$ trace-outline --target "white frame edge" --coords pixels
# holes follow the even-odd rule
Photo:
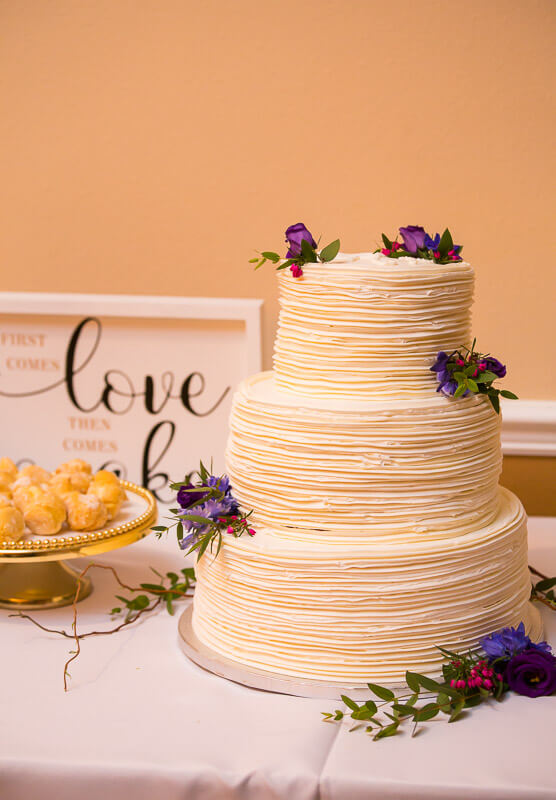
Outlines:
[[[245,322],[247,345],[247,365],[250,373],[259,372],[262,368],[261,316],[264,301],[260,299],[242,298],[179,297],[132,295],[116,295],[26,292],[0,292],[0,313],[21,314],[71,315],[84,313],[101,316],[147,318],[235,320]]]

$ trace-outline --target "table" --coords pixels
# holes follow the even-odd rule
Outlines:
[[[72,643],[42,631],[2,610],[0,614],[0,800],[223,800],[371,800],[431,798],[509,800],[556,798],[556,774],[553,743],[556,697],[531,699],[514,696],[473,711],[473,718],[448,726],[444,719],[427,724],[423,732],[412,740],[408,734],[374,743],[364,733],[322,722],[319,712],[335,707],[334,702],[267,694],[229,683],[201,670],[186,659],[178,645],[176,618],[163,611],[115,635],[84,640],[80,658],[72,665],[70,691],[64,694],[62,669]],[[101,561],[114,565],[123,579],[133,583],[149,580],[149,565],[162,572],[182,567],[185,563],[173,540],[163,541],[152,536],[124,550],[106,554]],[[94,571],[95,591],[80,604],[81,630],[113,626],[106,613],[114,604],[115,584],[107,571]],[[556,575],[556,519],[530,519],[530,563],[547,574]],[[47,626],[70,628],[71,608],[39,612],[40,621]],[[542,607],[547,638],[556,645],[556,614]]]

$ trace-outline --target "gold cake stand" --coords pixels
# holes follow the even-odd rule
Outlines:
[[[128,545],[146,536],[157,517],[156,501],[151,492],[130,482],[120,481],[128,497],[117,517],[119,524],[113,527],[87,533],[70,531],[62,532],[56,536],[44,537],[30,535],[18,541],[0,540],[0,607],[16,609],[40,609],[72,604],[76,594],[78,574],[67,562],[71,559],[94,556]],[[92,593],[92,583],[86,576],[81,582],[79,601]]]

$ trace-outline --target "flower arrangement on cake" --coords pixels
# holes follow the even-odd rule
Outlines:
[[[465,710],[478,706],[491,699],[502,700],[507,693],[514,693],[533,698],[554,694],[556,690],[556,659],[549,644],[545,641],[535,643],[526,635],[523,621],[516,627],[506,627],[479,640],[482,651],[460,654],[438,647],[445,659],[441,681],[410,671],[406,672],[406,688],[397,694],[390,688],[371,683],[367,686],[382,703],[378,703],[372,699],[360,704],[345,695],[341,697],[355,723],[351,731],[365,726],[366,732],[372,734],[374,740],[396,735],[405,721],[413,722],[412,736],[416,734],[419,723],[432,719],[442,713],[448,715],[448,722],[455,722]],[[322,712],[325,721],[340,722],[347,714],[338,708],[335,712]],[[422,705],[417,704],[422,695],[426,695],[426,702]],[[556,579],[549,579],[554,586]]]
[[[175,526],[179,546],[187,554],[196,551],[199,559],[209,547],[211,552],[216,542],[216,556],[220,551],[225,533],[236,538],[246,534],[253,537],[256,531],[248,524],[252,511],[245,513],[240,511],[238,502],[232,495],[229,478],[225,475],[217,476],[211,474],[201,461],[199,471],[188,474],[183,481],[170,484],[170,488],[177,492],[177,501],[179,508],[171,508],[170,512],[174,515],[170,526],[156,526],[152,528],[159,537]]]
[[[300,222],[288,227],[285,233],[286,242],[289,246],[284,259],[278,253],[271,251],[262,251],[258,257],[250,259],[248,263],[256,263],[255,270],[259,268],[268,261],[276,265],[276,269],[280,271],[289,268],[294,278],[300,278],[303,274],[303,267],[306,263],[329,262],[335,259],[340,249],[340,240],[336,239],[318,252],[318,244],[311,233],[304,224]]]
[[[500,410],[499,396],[509,399],[519,399],[513,392],[506,390],[500,390],[492,385],[495,380],[506,377],[506,366],[497,359],[489,354],[485,355],[475,352],[475,339],[470,349],[464,347],[449,354],[443,351],[438,352],[436,359],[430,370],[436,373],[439,385],[436,391],[455,398],[464,397],[473,393],[486,395],[497,414]]]
[[[383,232],[382,237],[384,247],[375,250],[390,258],[397,259],[403,257],[410,257],[431,260],[441,264],[462,261],[461,254],[462,246],[454,244],[452,236],[447,227],[441,236],[438,232],[433,236],[427,233],[422,226],[410,225],[405,227],[399,227],[399,233],[402,238],[402,242],[398,242],[397,237],[391,241]]]

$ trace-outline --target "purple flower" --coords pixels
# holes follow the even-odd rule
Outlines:
[[[537,649],[527,648],[520,653],[512,657],[505,670],[505,680],[512,691],[528,697],[535,697],[549,695],[556,691],[556,658],[550,653],[544,652]]]
[[[230,483],[229,478],[226,474],[221,476],[209,476],[207,482],[207,486],[216,488],[221,491],[225,493],[230,490]]]
[[[193,484],[189,483],[183,485],[178,492],[177,497],[177,501],[182,509],[186,509],[190,507],[195,503],[201,500],[205,496],[206,492],[199,486],[200,490],[196,492],[188,491],[196,488]]]
[[[422,227],[410,225],[406,227],[400,227],[399,230],[404,242],[404,246],[405,250],[412,254],[416,254],[418,249],[423,249],[425,246],[425,237],[427,235]]]
[[[551,653],[550,645],[546,642],[534,643],[531,640],[525,633],[524,623],[520,622],[517,628],[510,627],[504,628],[482,639],[478,642],[490,660],[501,659],[509,659],[527,649],[530,649],[547,654]]]
[[[439,351],[435,362],[430,368],[430,370],[439,374],[443,374],[448,371],[447,368],[447,364],[453,354],[449,355],[443,351]]]
[[[453,396],[458,386],[457,381],[452,378],[452,373],[448,368],[448,364],[454,355],[454,353],[448,354],[443,351],[439,351],[435,362],[430,368],[430,370],[437,373],[437,379],[439,383],[437,391],[449,396]],[[467,389],[463,396],[470,394]]]
[[[492,372],[499,378],[503,378],[506,374],[506,366],[497,359],[493,357],[488,357],[483,360],[486,365],[486,369]]]
[[[295,225],[289,226],[285,233],[287,243],[290,245],[285,258],[296,258],[300,256],[302,252],[301,247],[301,242],[304,240],[308,242],[314,250],[317,246],[317,244],[310,232],[303,223],[296,223]]]
[[[428,233],[425,235],[424,244],[425,248],[433,251],[437,250],[440,242],[440,234],[436,233],[434,238],[431,238]]]

